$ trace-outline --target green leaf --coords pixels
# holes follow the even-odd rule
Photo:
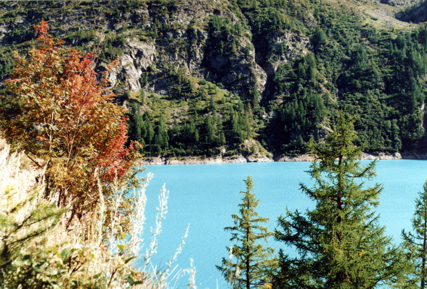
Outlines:
[[[61,254],[62,260],[66,260],[69,256],[69,251],[67,249],[63,249],[65,250],[62,250]]]
[[[126,247],[126,245],[122,244],[118,244],[117,246],[120,250],[124,252]]]
[[[128,276],[126,280],[127,280],[128,283],[132,286],[133,286],[135,282],[131,276]]]
[[[136,258],[134,255],[133,257],[131,257],[127,259],[126,258],[125,264],[126,264],[130,261]]]

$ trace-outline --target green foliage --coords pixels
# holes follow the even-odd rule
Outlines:
[[[220,154],[220,147],[225,145],[237,153],[242,153],[240,145],[244,140],[254,137],[257,130],[257,125],[250,104],[246,105],[234,95],[228,94],[224,96],[217,86],[203,81],[204,84],[194,91],[194,96],[185,95],[190,99],[176,101],[179,105],[174,110],[181,109],[178,117],[166,118],[164,111],[172,108],[160,106],[166,101],[148,93],[145,94],[146,99],[144,107],[150,107],[150,112],[145,110],[139,102],[131,102],[128,123],[130,140],[137,140],[144,145],[144,155],[149,156],[159,156],[157,155],[180,157],[196,155],[202,155],[214,157]],[[194,110],[181,110],[188,105],[194,105]],[[185,118],[181,116],[185,113]]]
[[[0,283],[11,288],[16,288],[20,285],[26,288],[39,288],[50,283],[52,279],[60,278],[60,274],[65,273],[60,270],[55,270],[55,267],[50,265],[50,259],[47,255],[47,249],[43,246],[47,239],[42,239],[37,248],[31,248],[34,239],[39,239],[44,236],[56,226],[65,210],[62,208],[56,208],[56,204],[45,201],[39,201],[37,207],[33,206],[40,197],[43,192],[40,187],[28,192],[17,192],[15,188],[9,187],[0,193],[0,201],[3,205],[0,215]],[[64,267],[68,267],[65,261]]]
[[[300,257],[292,259],[280,254],[280,270],[274,281],[278,288],[295,288],[296,284],[300,288],[373,288],[378,285],[390,282],[398,282],[400,276],[404,271],[406,263],[399,249],[391,245],[391,238],[384,236],[384,228],[379,226],[378,219],[371,210],[378,205],[378,198],[382,188],[379,184],[364,189],[364,180],[375,176],[375,162],[369,163],[366,167],[362,167],[356,159],[361,155],[362,151],[360,147],[356,147],[353,143],[356,137],[353,127],[353,120],[346,120],[342,111],[338,118],[338,122],[332,133],[327,136],[325,143],[317,144],[311,143],[310,148],[315,157],[315,162],[310,166],[309,174],[314,180],[313,189],[301,184],[301,190],[315,202],[317,208],[310,210],[305,214],[288,212],[285,217],[279,217],[279,228],[276,232],[276,239],[288,245],[295,247]]]
[[[55,247],[49,247],[44,245],[45,239],[35,247],[23,249],[15,258],[11,265],[2,268],[6,274],[0,277],[0,281],[9,288],[90,288],[106,288],[108,280],[103,274],[99,274],[95,275],[90,278],[81,278],[79,275],[81,266],[87,262],[93,256],[81,249],[64,249],[60,252],[56,251]]]
[[[414,217],[412,220],[412,224],[413,232],[409,231],[409,232],[402,231],[402,236],[408,252],[415,265],[414,274],[409,276],[408,284],[420,284],[419,288],[426,288],[426,276],[427,246],[426,248],[427,242],[427,181],[424,185],[424,191],[419,193],[419,197],[415,201],[415,210]]]
[[[0,215],[0,283],[7,288],[81,288],[85,285],[96,284],[100,276],[84,281],[80,276],[80,269],[84,263],[91,258],[90,253],[82,249],[62,249],[59,253],[56,245],[47,244],[53,230],[58,228],[58,223],[63,220],[63,216],[67,209],[57,207],[55,202],[43,198],[44,194],[43,172],[32,169],[23,170],[19,168],[22,155],[9,155],[9,146],[0,151],[1,159],[0,179],[2,184],[8,184],[0,186],[0,204],[1,208]],[[91,288],[100,288],[96,286]]]
[[[276,260],[273,257],[274,250],[269,247],[265,248],[259,241],[263,240],[267,243],[267,238],[273,235],[267,228],[262,226],[262,224],[268,222],[267,218],[260,217],[255,210],[259,203],[253,192],[253,184],[252,179],[249,175],[245,181],[247,192],[240,191],[244,194],[242,202],[239,206],[239,215],[233,214],[234,226],[225,228],[226,231],[230,231],[232,235],[230,241],[237,242],[232,247],[228,248],[229,254],[229,259],[222,258],[222,265],[217,267],[229,284],[234,288],[258,288],[268,282],[269,276],[269,270],[274,269]]]
[[[238,21],[235,25],[227,18],[218,17],[217,15],[213,15],[209,23],[209,28],[210,36],[209,40],[208,49],[215,55],[224,56],[230,54],[230,53],[235,54],[236,52],[236,40],[238,41],[241,35],[242,31],[241,25]],[[231,37],[233,40],[229,40]]]

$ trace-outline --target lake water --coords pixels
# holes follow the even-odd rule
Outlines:
[[[150,241],[149,226],[154,227],[159,192],[164,183],[169,191],[168,212],[162,228],[163,232],[159,237],[158,253],[153,257],[154,264],[162,269],[178,247],[188,223],[190,225],[188,237],[182,252],[178,257],[177,263],[181,269],[190,268],[190,257],[194,260],[193,264],[196,268],[196,284],[198,288],[227,288],[227,284],[215,266],[221,264],[222,257],[228,257],[228,252],[225,247],[230,245],[230,233],[224,231],[224,227],[233,225],[231,214],[238,213],[238,206],[243,195],[238,193],[246,189],[243,181],[249,174],[253,179],[254,191],[260,203],[256,210],[261,216],[271,218],[268,226],[272,231],[276,226],[278,216],[285,213],[287,208],[291,211],[299,210],[304,211],[315,206],[299,189],[299,182],[308,185],[313,183],[307,173],[310,163],[246,163],[244,164],[153,166],[146,166],[146,172],[152,172],[154,176],[147,189],[146,227],[144,237],[146,247]],[[395,243],[399,243],[402,229],[411,230],[411,221],[414,211],[415,198],[427,179],[427,161],[419,160],[393,160],[377,162],[377,177],[366,184],[383,183],[384,189],[380,197],[380,205],[375,210],[380,216],[380,223],[386,226],[386,234],[392,236]],[[271,239],[268,244],[277,249],[282,248],[287,252],[293,253],[284,244]],[[180,278],[174,287],[185,288],[188,281],[188,275]]]

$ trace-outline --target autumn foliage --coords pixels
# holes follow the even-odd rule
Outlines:
[[[122,184],[136,181],[134,167],[138,154],[134,143],[127,147],[127,128],[124,108],[113,103],[113,94],[104,75],[94,72],[94,56],[90,53],[85,55],[73,48],[63,46],[64,42],[55,40],[49,35],[47,22],[43,21],[34,28],[38,34],[37,46],[30,51],[26,57],[15,54],[16,65],[9,78],[5,81],[6,93],[0,96],[1,105],[0,112],[1,116],[0,127],[13,150],[23,151],[40,167],[47,166],[48,188],[55,188],[59,195],[59,205],[72,204],[73,215],[81,216],[85,212],[90,212],[98,199],[98,178],[102,183],[108,200],[109,185],[115,181]],[[115,63],[106,68],[108,73]]]

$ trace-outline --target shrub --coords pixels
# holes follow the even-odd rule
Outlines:
[[[57,200],[57,195],[49,199],[43,198],[45,186],[44,179],[44,169],[30,167],[22,168],[23,154],[15,153],[9,156],[10,148],[7,144],[0,152],[0,284],[9,288],[128,288],[135,285],[140,285],[144,288],[165,288],[182,273],[190,274],[190,288],[194,288],[195,267],[174,273],[172,265],[181,251],[188,232],[188,228],[178,249],[166,264],[166,269],[161,271],[151,264],[151,258],[157,249],[157,237],[161,232],[161,222],[166,213],[168,193],[164,187],[161,189],[156,227],[153,231],[152,238],[144,258],[135,259],[142,250],[142,233],[145,222],[144,210],[147,199],[145,195],[146,182],[141,190],[134,190],[130,192],[134,201],[135,210],[127,216],[129,220],[129,232],[123,233],[120,224],[120,211],[123,201],[123,191],[114,183],[112,188],[113,208],[107,212],[106,201],[101,191],[102,185],[99,179],[99,202],[90,226],[86,226],[87,222],[73,221],[71,227],[67,228],[69,209],[55,206]],[[112,223],[107,233],[102,228],[108,218]]]
[[[63,206],[71,204],[71,217],[76,216],[80,217],[84,214],[93,212],[99,197],[96,180],[98,176],[104,185],[103,190],[107,197],[111,194],[110,185],[116,178],[119,183],[138,184],[135,174],[135,162],[139,155],[133,144],[125,148],[127,127],[124,108],[113,103],[114,95],[107,86],[108,82],[104,77],[99,82],[93,68],[93,56],[89,54],[83,56],[75,49],[62,47],[63,41],[56,41],[49,35],[47,22],[43,22],[35,28],[39,34],[37,48],[33,48],[26,58],[15,53],[16,65],[9,78],[5,82],[7,93],[0,95],[1,106],[0,111],[0,126],[13,151],[25,151],[28,157],[40,168],[46,166],[47,187],[45,191],[47,196],[55,189],[58,194],[58,204]]]

